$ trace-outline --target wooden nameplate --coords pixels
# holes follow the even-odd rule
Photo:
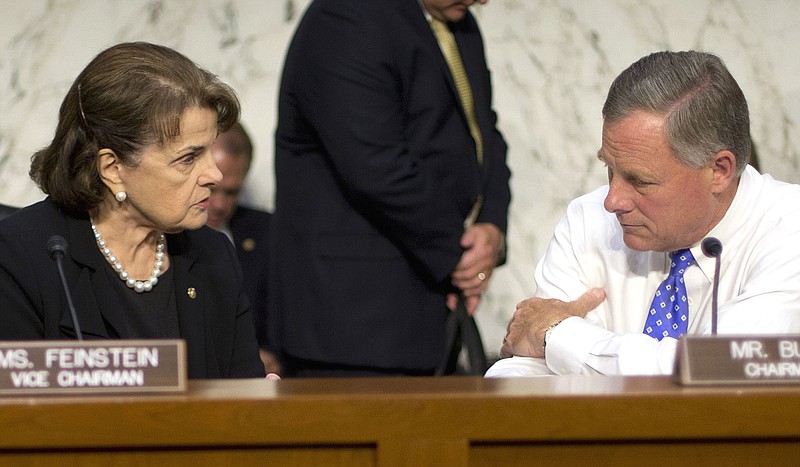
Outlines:
[[[800,335],[715,335],[684,335],[679,338],[673,375],[675,382],[682,385],[711,385],[800,384]]]
[[[0,343],[0,395],[37,394],[148,392],[164,392],[185,391],[187,386],[186,342],[179,339],[144,340],[106,340],[76,341],[72,340],[8,341]]]

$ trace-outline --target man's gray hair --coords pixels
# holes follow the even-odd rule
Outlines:
[[[698,168],[705,166],[714,154],[722,150],[730,150],[736,156],[736,174],[740,175],[750,160],[752,145],[750,137],[749,110],[743,92],[720,58],[712,54],[694,51],[679,52],[658,52],[643,57],[622,72],[611,85],[602,113],[605,124],[613,124],[637,111],[643,111],[667,116],[667,139],[675,156],[689,167]]]

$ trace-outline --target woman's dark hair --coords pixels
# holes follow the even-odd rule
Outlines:
[[[240,105],[235,92],[211,73],[201,68],[185,56],[167,47],[143,42],[120,43],[105,50],[95,57],[80,74],[70,88],[60,108],[58,125],[52,142],[32,156],[29,174],[39,187],[58,204],[76,211],[87,210],[97,206],[109,193],[99,175],[97,159],[100,149],[111,149],[125,165],[135,166],[140,162],[139,156],[146,147],[154,143],[163,145],[179,135],[182,114],[189,108],[207,108],[216,111],[218,131],[225,131],[239,119]]]

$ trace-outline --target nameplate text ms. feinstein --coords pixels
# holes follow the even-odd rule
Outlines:
[[[0,394],[89,393],[155,392],[185,391],[187,386],[186,344],[183,340],[164,339],[160,340],[38,341],[0,342]]]
[[[679,340],[674,378],[678,383],[688,385],[738,384],[800,384],[800,335],[762,336],[705,336],[682,336]]]

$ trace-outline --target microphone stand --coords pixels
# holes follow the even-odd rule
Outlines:
[[[74,327],[77,340],[82,341],[83,338],[76,312],[63,268],[62,262],[67,246],[66,240],[62,237],[58,235],[54,235],[49,240],[47,246],[51,256],[55,260],[67,301],[71,319]]]
[[[706,256],[715,258],[715,273],[713,282],[712,299],[711,335],[717,335],[718,313],[718,295],[720,268],[720,258],[722,250],[722,244],[716,237],[706,237],[701,244],[701,249]]]

